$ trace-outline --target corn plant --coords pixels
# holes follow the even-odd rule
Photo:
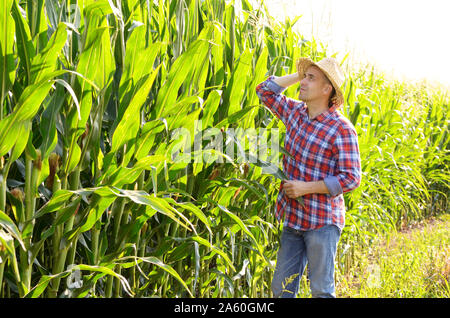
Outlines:
[[[120,1],[43,1],[1,0],[0,5],[0,84],[0,296],[5,297],[216,297],[269,297],[280,228],[273,211],[283,173],[279,168],[282,155],[289,155],[282,146],[286,128],[258,100],[254,88],[270,74],[282,75],[295,72],[295,59],[305,55],[318,60],[328,54],[323,46],[292,31],[292,26],[302,19],[275,23],[262,2],[254,6],[246,0]],[[346,106],[343,111],[359,131],[364,174],[362,187],[345,197],[348,209],[342,244],[368,244],[375,235],[432,214],[445,212],[448,193],[448,96],[441,92],[425,91],[392,85],[375,72],[351,70],[345,86]],[[339,258],[340,267],[351,261],[353,249],[344,249]],[[298,88],[292,86],[284,93],[296,98]],[[260,157],[254,145],[267,145]]]

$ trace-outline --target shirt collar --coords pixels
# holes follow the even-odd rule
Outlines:
[[[315,117],[315,118],[309,120],[316,120],[320,122],[322,122],[326,119],[338,109],[338,106],[334,106],[329,108],[328,109]],[[303,105],[306,115],[308,116],[307,106],[305,103],[304,106]]]

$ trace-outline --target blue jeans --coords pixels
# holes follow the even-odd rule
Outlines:
[[[341,232],[337,226],[333,225],[327,225],[315,230],[305,231],[300,231],[284,226],[281,238],[281,245],[277,257],[277,263],[272,283],[272,290],[274,297],[292,298],[296,296],[299,286],[299,280],[303,273],[307,262],[312,297],[335,297],[334,270],[334,264],[337,246]]]

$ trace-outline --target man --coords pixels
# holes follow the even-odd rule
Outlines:
[[[344,223],[345,209],[343,194],[359,186],[361,178],[360,156],[356,131],[350,121],[336,110],[345,102],[340,87],[345,79],[343,73],[335,58],[326,58],[316,63],[306,58],[302,58],[297,61],[297,73],[279,77],[272,76],[257,86],[256,90],[260,99],[286,126],[285,148],[294,158],[283,155],[283,169],[289,180],[282,183],[277,199],[276,214],[278,220],[284,219],[280,248],[277,257],[277,263],[272,283],[272,290],[275,297],[295,297],[298,291],[299,281],[307,263],[312,297],[335,297],[334,264],[337,246]],[[299,101],[280,94],[285,88],[300,82]],[[303,199],[303,206],[297,199],[300,195]]]

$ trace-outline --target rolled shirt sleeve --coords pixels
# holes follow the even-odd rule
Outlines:
[[[324,179],[324,182],[329,191],[330,195],[333,196],[333,197],[343,193],[343,190],[340,184],[339,179],[335,176],[329,176]]]
[[[281,94],[286,88],[279,85],[274,81],[275,76],[271,76],[266,83],[266,89],[273,92],[275,94]]]

